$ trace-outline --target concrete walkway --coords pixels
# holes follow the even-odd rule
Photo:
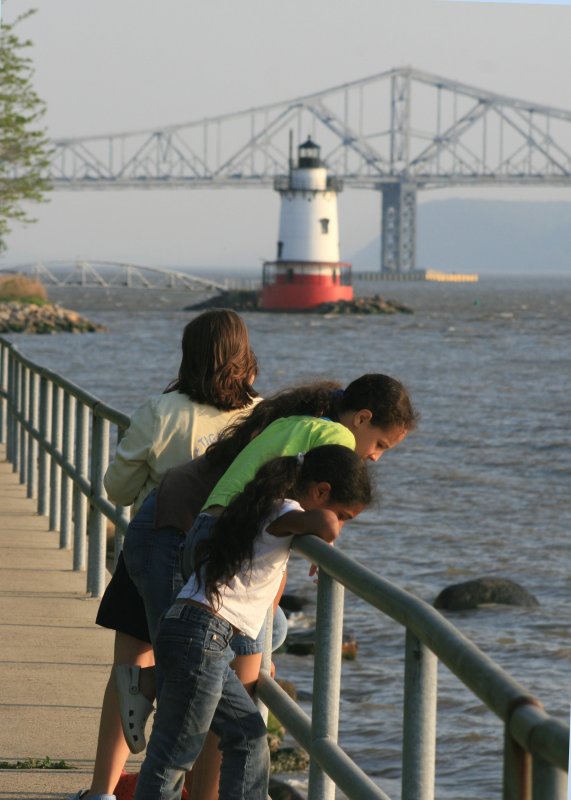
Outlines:
[[[77,769],[71,770],[0,770],[0,800],[36,800],[50,798],[60,800],[89,785],[95,751],[101,701],[112,658],[113,634],[96,626],[94,622],[98,602],[85,593],[86,574],[73,572],[71,552],[59,549],[59,534],[48,530],[48,518],[37,516],[35,502],[26,498],[26,492],[5,457],[5,448],[0,445],[0,761],[14,761],[29,758],[64,760]],[[141,758],[133,757],[126,769],[136,771]]]

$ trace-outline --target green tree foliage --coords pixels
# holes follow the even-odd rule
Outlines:
[[[18,17],[13,24],[0,23],[0,253],[6,249],[6,237],[11,229],[11,222],[15,221],[26,224],[34,222],[23,205],[29,202],[41,202],[50,187],[49,182],[45,176],[51,151],[45,129],[40,125],[46,109],[45,105],[35,92],[32,83],[34,72],[31,59],[24,54],[31,45],[30,41],[20,39],[14,31],[15,26],[34,12],[30,11]]]

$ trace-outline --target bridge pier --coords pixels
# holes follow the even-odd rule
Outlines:
[[[381,186],[382,200],[381,245],[381,269],[383,273],[397,274],[406,273],[414,270],[416,265],[416,223],[417,187],[415,183],[401,181],[397,183],[385,184]]]

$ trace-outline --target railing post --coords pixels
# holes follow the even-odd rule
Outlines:
[[[61,469],[55,458],[52,455],[50,467],[50,507],[49,530],[59,530],[60,526],[61,480]],[[62,445],[62,420],[63,416],[62,401],[62,389],[54,382],[52,385],[52,419],[51,442],[52,446],[57,453],[61,455]]]
[[[7,394],[8,388],[8,370],[9,348],[4,342],[0,342],[0,389]],[[0,443],[6,443],[7,432],[6,428],[7,414],[7,399],[0,393]]]
[[[49,467],[48,454],[46,450],[46,443],[51,439],[51,423],[52,411],[51,406],[52,394],[48,378],[42,375],[40,381],[40,430],[39,453],[38,498],[38,514],[45,517],[49,512]]]
[[[78,571],[86,570],[87,556],[87,521],[88,499],[78,485],[74,483],[73,492],[73,515],[74,519],[73,532],[73,570]],[[75,458],[76,469],[81,479],[88,479],[89,416],[87,406],[81,401],[77,404],[76,415]]]
[[[511,736],[508,729],[509,723],[506,723],[504,734],[503,788],[503,800],[532,800],[531,789],[531,757]]]
[[[567,776],[563,770],[559,769],[538,756],[534,756],[532,764],[532,796],[533,800],[564,800],[568,797],[567,792]],[[571,791],[571,782],[569,786]]]
[[[436,713],[437,685],[437,657],[407,629],[405,643],[404,708],[401,800],[433,800],[435,783]]]
[[[22,420],[20,424],[20,445],[19,468],[19,474],[20,484],[25,484],[27,476],[27,463],[29,434],[26,427],[29,423],[28,411],[29,403],[29,387],[30,369],[25,365],[21,363],[20,390],[20,396],[19,409]]]
[[[28,470],[27,479],[27,498],[35,498],[37,493],[38,466],[37,462],[38,458],[38,443],[33,431],[37,432],[39,424],[39,382],[38,375],[31,369],[29,378],[28,415],[29,423],[32,429],[28,436],[28,445],[27,466]]]
[[[60,548],[68,550],[71,546],[72,502],[72,479],[62,470],[60,527]],[[68,392],[64,390],[63,409],[63,419],[62,452],[64,461],[67,466],[71,463],[74,450],[76,399]]]
[[[20,443],[21,435],[21,424],[18,419],[18,414],[20,410],[20,393],[21,387],[20,383],[21,367],[21,363],[14,357],[13,362],[12,397],[13,418],[12,441],[11,453],[12,471],[16,474],[19,470]]]
[[[90,505],[88,529],[89,535],[89,549],[87,583],[87,590],[95,597],[101,597],[105,588],[106,546],[106,518],[96,506]],[[109,452],[109,421],[94,413],[93,417],[91,459],[91,496],[101,496],[105,494],[103,482],[103,477],[108,464]]]
[[[13,458],[15,429],[14,406],[15,365],[16,361],[12,350],[8,350],[7,380],[7,417],[6,421],[7,427],[7,460],[12,462]]]
[[[325,739],[336,743],[338,735],[340,684],[341,674],[341,659],[343,624],[344,587],[320,569],[317,598],[317,611],[311,735],[312,747]],[[335,785],[313,758],[310,758],[308,800],[333,800],[335,793]]]

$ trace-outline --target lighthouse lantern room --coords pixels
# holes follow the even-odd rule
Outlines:
[[[329,302],[354,299],[351,283],[351,264],[339,261],[339,238],[337,204],[337,194],[342,188],[341,180],[329,175],[320,157],[320,147],[309,138],[298,147],[298,162],[296,167],[291,166],[289,175],[276,177],[273,188],[280,193],[280,219],[276,261],[264,262],[261,307],[270,310],[304,310]]]

